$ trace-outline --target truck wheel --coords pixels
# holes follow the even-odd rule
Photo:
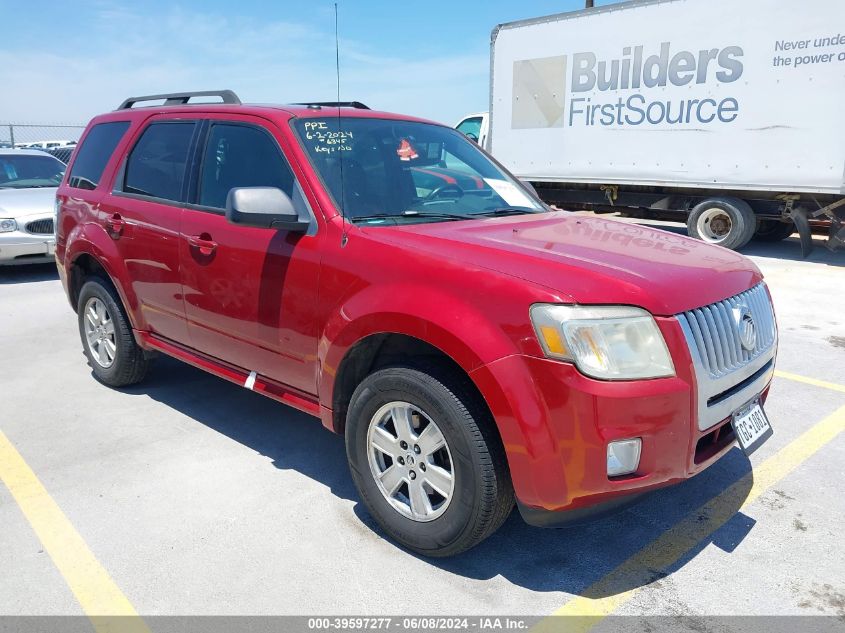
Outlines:
[[[784,222],[769,220],[759,220],[756,231],[753,237],[754,240],[764,242],[775,242],[784,240],[791,236],[796,230],[795,225],[791,222]]]
[[[753,236],[757,225],[756,218],[752,209],[745,201],[734,198],[712,198],[704,201],[695,206],[688,216],[687,224],[689,235],[706,242],[735,250],[747,244]]]
[[[84,351],[94,374],[98,380],[112,387],[122,387],[142,381],[150,362],[136,342],[115,290],[108,282],[96,277],[88,280],[81,289],[78,302],[78,323]]]
[[[356,389],[350,402],[345,433],[347,454],[353,480],[367,508],[385,532],[405,547],[426,556],[441,557],[455,555],[476,545],[500,527],[513,508],[514,498],[503,448],[489,415],[460,380],[438,371],[427,373],[413,368],[396,366],[379,370],[367,377]]]

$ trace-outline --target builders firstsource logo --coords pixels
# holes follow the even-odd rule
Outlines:
[[[743,48],[736,46],[690,51],[686,50],[674,51],[670,42],[662,42],[658,50],[650,51],[644,46],[623,47],[619,58],[599,59],[593,52],[579,52],[572,55],[518,61],[514,63],[512,124],[514,128],[593,126],[689,125],[729,124],[739,116],[740,104],[735,96],[712,96],[714,84],[728,85],[738,80],[743,74]],[[683,98],[667,98],[664,87],[700,86],[708,90],[685,90]]]

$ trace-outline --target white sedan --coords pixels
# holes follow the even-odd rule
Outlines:
[[[13,149],[0,149],[0,265],[52,262],[55,247],[54,208],[56,189],[61,181],[66,165],[59,160],[41,151]]]

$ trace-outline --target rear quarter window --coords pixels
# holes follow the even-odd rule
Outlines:
[[[129,122],[121,121],[97,124],[90,131],[76,151],[76,157],[68,181],[69,186],[81,189],[93,190],[97,187],[107,164],[116,147],[129,127]]]

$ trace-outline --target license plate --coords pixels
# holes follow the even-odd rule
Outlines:
[[[754,401],[734,413],[732,417],[732,423],[739,445],[746,454],[750,454],[766,441],[774,433],[759,401]]]

